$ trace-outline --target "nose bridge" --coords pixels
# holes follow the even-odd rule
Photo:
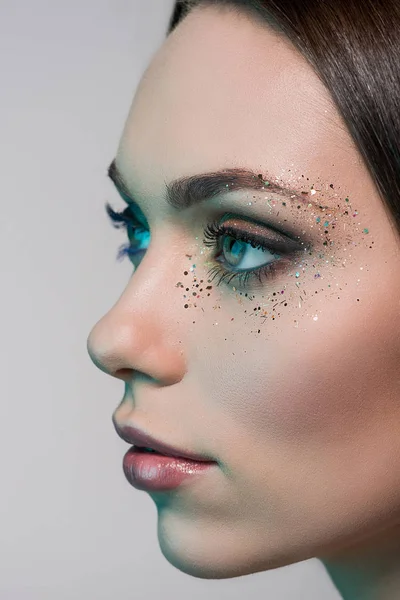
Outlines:
[[[179,292],[173,285],[173,275],[166,276],[165,270],[155,268],[151,271],[139,268],[132,276],[126,288],[114,306],[95,324],[88,337],[87,346],[88,352],[95,365],[104,372],[127,381],[132,379],[135,370],[166,385],[175,384],[183,378],[186,368],[183,339],[181,335],[185,330],[178,296]]]

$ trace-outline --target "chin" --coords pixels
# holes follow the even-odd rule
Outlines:
[[[161,516],[158,521],[158,540],[161,551],[166,560],[173,566],[182,572],[191,576],[202,579],[228,579],[271,570],[286,566],[312,558],[312,554],[305,556],[304,551],[300,554],[295,548],[280,547],[260,549],[251,545],[252,536],[250,531],[244,536],[231,530],[225,534],[218,523],[203,524],[200,520],[185,522],[177,518],[166,519]]]
[[[191,576],[202,579],[229,579],[267,571],[291,565],[313,557],[299,557],[290,559],[282,556],[268,558],[268,556],[256,557],[246,557],[235,556],[235,551],[231,557],[218,555],[218,544],[215,545],[213,552],[206,555],[193,549],[189,552],[187,548],[179,546],[167,539],[159,537],[160,548],[163,555],[169,563],[180,571]]]

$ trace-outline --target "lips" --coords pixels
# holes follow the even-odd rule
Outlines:
[[[135,427],[130,425],[123,426],[121,427],[113,420],[114,425],[118,435],[125,441],[134,445],[135,447],[143,449],[146,447],[154,450],[159,454],[171,457],[183,458],[198,462],[215,462],[211,457],[197,454],[194,453],[185,449],[176,448],[158,440]]]

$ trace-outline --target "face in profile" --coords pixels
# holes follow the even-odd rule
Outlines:
[[[133,273],[121,297],[89,333],[88,350],[97,367],[125,382],[125,395],[112,417],[119,426],[132,424],[166,443],[214,458],[217,466],[167,492],[149,492],[158,509],[158,534],[162,554],[182,571],[201,578],[234,577],[371,545],[391,534],[400,512],[400,381],[398,368],[400,355],[400,264],[398,239],[373,182],[327,90],[301,54],[285,38],[247,16],[211,7],[194,9],[166,40],[145,72],[136,93],[116,155],[114,178],[124,182],[124,199],[142,228],[140,235],[131,235]],[[209,178],[192,193],[172,182],[193,182],[200,176]],[[210,198],[195,201],[200,191]]]

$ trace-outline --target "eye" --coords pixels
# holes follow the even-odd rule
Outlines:
[[[150,241],[150,231],[141,224],[132,212],[129,206],[124,210],[120,212],[114,211],[109,204],[106,204],[106,210],[110,219],[111,219],[113,226],[117,228],[122,228],[126,230],[129,241],[129,243],[120,247],[117,256],[117,260],[121,260],[126,256],[132,257],[148,249]]]
[[[224,258],[224,262],[230,266],[239,270],[251,270],[279,259],[280,255],[272,252],[261,246],[253,246],[253,244],[236,238],[230,235],[226,235],[222,245],[222,254]]]
[[[270,228],[259,226],[250,231],[245,229],[247,221],[243,221],[243,228],[237,225],[230,225],[226,223],[214,222],[207,226],[204,233],[204,245],[215,248],[216,254],[213,259],[224,266],[216,265],[209,271],[208,275],[220,276],[217,285],[228,279],[228,283],[237,279],[240,287],[246,288],[250,279],[255,278],[261,283],[265,279],[283,272],[294,266],[295,262],[307,249],[302,242],[293,239],[284,234]],[[237,217],[228,213],[222,220],[233,218],[237,222]],[[265,234],[261,231],[265,228]]]

